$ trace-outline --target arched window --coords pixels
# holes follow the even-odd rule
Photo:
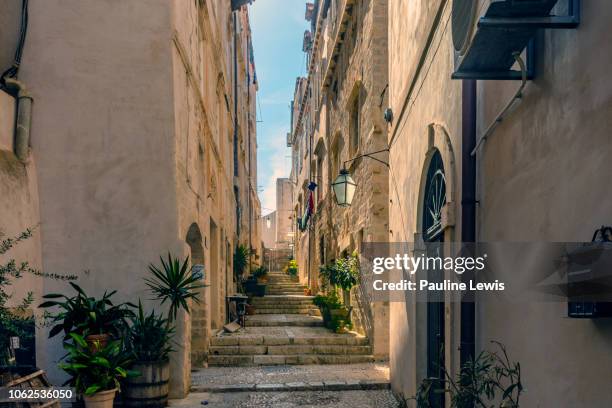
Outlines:
[[[424,241],[429,242],[440,240],[442,232],[442,210],[446,203],[446,181],[442,159],[440,153],[437,149],[434,153],[429,165],[425,186],[423,204],[423,210],[422,231]]]

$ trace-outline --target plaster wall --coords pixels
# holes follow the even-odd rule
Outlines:
[[[18,265],[24,262],[28,262],[31,268],[41,271],[40,223],[36,164],[31,155],[26,163],[21,162],[14,153],[13,144],[15,113],[15,98],[0,90],[0,240],[17,237],[28,228],[34,229],[34,235],[27,240],[21,242],[0,257],[0,265],[5,265],[9,260],[14,259]],[[14,280],[8,292],[12,294],[12,298],[8,302],[8,306],[18,306],[31,291],[36,302],[41,300],[42,288],[42,279],[25,272],[20,279]],[[36,337],[40,341],[42,334]]]
[[[589,241],[597,227],[612,224],[612,193],[609,188],[610,162],[612,155],[612,85],[607,67],[612,63],[610,21],[612,17],[612,3],[601,0],[582,2],[582,22],[577,30],[548,30],[539,34],[536,47],[537,64],[536,78],[527,84],[522,99],[486,142],[478,155],[478,199],[481,203],[478,212],[478,238],[482,241]],[[612,378],[612,323],[610,319],[580,320],[567,318],[567,303],[527,304],[507,301],[481,303],[478,308],[478,347],[487,347],[490,339],[504,342],[513,359],[520,361],[527,390],[524,399],[525,406],[607,406],[612,404],[612,397],[607,388],[607,379]],[[488,81],[478,83],[478,135],[482,134],[519,84]],[[525,270],[531,275],[536,276],[539,271]]]
[[[186,251],[177,226],[177,210],[172,82],[170,15],[169,4],[163,0],[143,2],[32,0],[30,4],[30,24],[20,77],[29,88],[35,101],[32,129],[32,146],[38,169],[43,271],[79,275],[78,283],[89,293],[100,296],[105,290],[117,289],[116,301],[147,299],[143,277],[148,275],[147,264],[157,261],[159,254],[169,251],[181,256]],[[63,353],[58,337],[39,347],[38,364],[48,371],[51,381],[60,383],[63,375],[55,365]],[[44,280],[43,292],[71,292],[65,283]]]
[[[449,79],[454,67],[454,57],[449,20],[451,8],[443,1],[413,1],[389,0],[389,104],[395,117],[389,128],[390,154],[389,198],[389,242],[420,242],[421,236],[420,207],[423,193],[421,189],[431,155],[436,148],[441,153],[447,181],[447,210],[456,214],[456,220],[445,225],[444,240],[450,242],[460,238],[460,191],[457,177],[461,170],[461,82]],[[426,335],[425,304],[417,302],[408,292],[404,301],[390,303],[390,365],[392,390],[405,399],[415,396],[418,385],[426,375]],[[457,311],[448,303],[445,311],[446,365],[452,369],[451,362],[458,361],[458,325],[454,325],[458,316]],[[430,51],[423,57],[424,44],[430,33],[433,29]],[[443,7],[439,21],[434,20],[439,8]]]

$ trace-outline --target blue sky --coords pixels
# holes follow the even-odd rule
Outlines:
[[[303,34],[310,24],[304,20],[306,0],[255,0],[250,7],[250,14],[253,37],[255,61],[259,86],[258,99],[259,104],[258,119],[264,121],[257,124],[258,150],[258,184],[263,190],[259,193],[263,215],[275,209],[275,186],[276,178],[289,176],[291,163],[290,158],[290,149],[286,147],[286,134],[289,130],[290,123],[289,106],[293,93],[296,76],[305,75],[305,55],[302,51]]]

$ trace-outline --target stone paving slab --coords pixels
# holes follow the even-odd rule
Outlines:
[[[401,406],[389,390],[356,390],[352,391],[296,391],[286,392],[282,391],[266,392],[203,393],[192,393],[184,400],[171,400],[168,406],[180,408],[199,408],[206,406],[221,408],[290,408],[298,407],[303,408],[327,407],[340,408],[397,408]]]
[[[359,381],[360,387],[370,381],[382,383],[389,383],[389,368],[388,363],[383,362],[379,363],[365,363],[348,365],[330,365],[276,366],[234,367],[210,367],[192,371],[192,389],[202,389],[206,387],[230,385],[284,384],[301,382],[308,383],[319,383],[322,388],[325,382],[342,381],[350,385],[355,381]]]

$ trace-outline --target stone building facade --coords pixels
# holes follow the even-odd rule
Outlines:
[[[502,13],[522,5],[511,1],[415,1],[389,0],[389,105],[394,117],[388,129],[390,153],[389,241],[422,243],[432,239],[443,241],[444,251],[453,251],[452,242],[531,242],[590,241],[594,231],[602,225],[611,225],[610,189],[605,188],[610,172],[606,170],[612,149],[609,133],[612,108],[612,87],[604,67],[612,62],[609,44],[612,33],[606,25],[612,15],[612,5],[606,1],[582,2],[579,27],[533,30],[534,48],[516,48],[526,64],[528,79],[522,89],[520,63],[513,65],[513,80],[500,80],[508,71],[461,71],[471,52],[483,52],[478,61],[492,61],[494,52],[471,46],[477,35],[486,36],[477,19],[485,15],[496,16],[491,7]],[[431,377],[431,358],[442,348],[444,365],[451,375],[457,375],[465,351],[472,348],[475,353],[491,348],[492,339],[503,343],[514,360],[520,362],[525,390],[520,406],[608,406],[612,401],[606,386],[612,372],[606,356],[611,352],[612,327],[608,319],[569,319],[567,302],[516,302],[501,296],[490,302],[478,297],[472,305],[453,302],[447,293],[440,308],[441,321],[430,320],[431,309],[411,296],[391,304],[390,357],[392,389],[408,401],[424,378]],[[439,235],[430,238],[424,230],[425,184],[432,167],[444,172],[446,194],[439,213]],[[552,6],[551,15],[578,17],[567,7],[581,2],[548,1],[516,11],[512,18],[532,17],[533,7]],[[528,269],[516,272],[535,277],[539,271]],[[435,406],[449,406],[449,399],[435,401]],[[506,44],[496,43],[497,50],[504,49]],[[499,115],[511,101],[512,108]]]
[[[255,115],[257,84],[247,6],[221,0],[172,2],[58,1],[29,1],[29,26],[18,78],[26,86],[34,101],[28,157],[17,157],[14,142],[15,95],[0,90],[0,113],[2,120],[0,147],[0,227],[8,236],[39,223],[38,234],[13,254],[17,259],[25,258],[45,272],[78,274],[81,287],[95,296],[109,289],[118,289],[117,300],[149,299],[143,279],[148,274],[147,267],[169,251],[180,257],[190,256],[193,264],[204,264],[206,288],[201,293],[202,303],[178,320],[175,351],[171,359],[172,380],[171,396],[184,396],[189,390],[191,365],[201,365],[205,360],[210,332],[225,323],[225,296],[235,291],[231,255],[239,242],[261,251],[260,206],[256,191],[256,146]],[[21,18],[20,2],[1,1],[0,47],[2,71],[11,65]],[[55,383],[63,376],[55,364],[63,354],[59,339],[48,340],[45,327],[37,333],[37,365],[47,370]],[[28,277],[17,286],[18,292],[32,287],[38,300],[43,293],[69,291],[64,283],[48,280],[31,282]]]
[[[387,1],[353,1],[339,0],[316,2],[306,10],[311,23],[311,31],[304,35],[304,50],[308,53],[309,67],[308,76],[297,80],[293,104],[292,133],[290,142],[293,152],[292,178],[296,183],[294,194],[294,208],[301,222],[296,234],[296,258],[300,267],[300,279],[317,289],[319,267],[341,256],[361,250],[361,243],[386,241],[388,234],[388,171],[382,163],[361,155],[382,151],[374,156],[386,162],[386,125],[383,119],[383,112],[387,102]],[[387,305],[372,303],[360,286],[352,291],[352,303],[359,306],[354,309],[353,318],[356,327],[370,336],[377,356],[387,356],[388,344],[388,320]],[[347,167],[358,185],[352,207],[342,209],[336,205],[331,185],[347,161]]]

